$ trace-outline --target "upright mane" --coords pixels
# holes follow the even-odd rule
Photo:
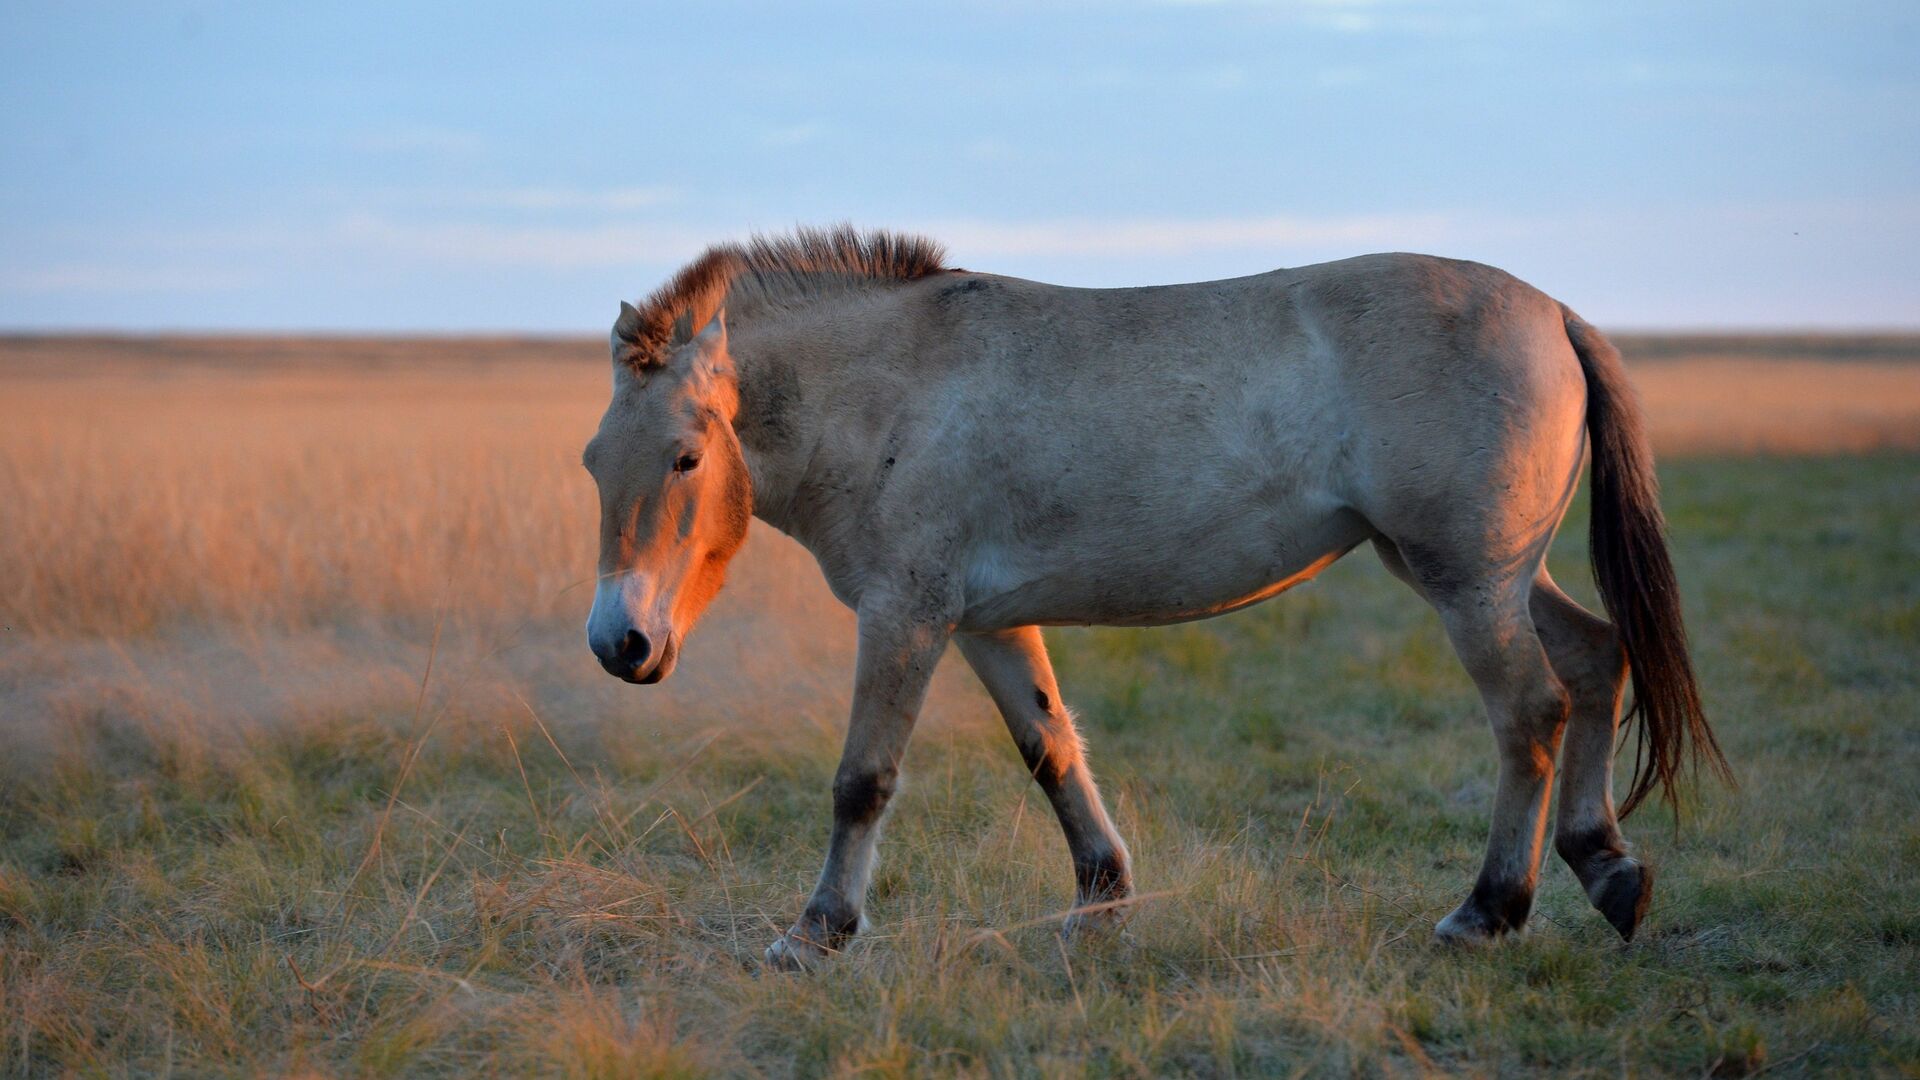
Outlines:
[[[860,230],[844,225],[831,228],[800,228],[787,235],[755,235],[745,243],[725,243],[710,247],[639,304],[637,331],[628,335],[623,324],[621,338],[631,347],[625,358],[630,365],[640,369],[662,362],[676,339],[685,340],[729,295],[745,291],[760,299],[805,288],[816,292],[834,283],[909,282],[947,269],[944,246],[925,237],[882,230]]]

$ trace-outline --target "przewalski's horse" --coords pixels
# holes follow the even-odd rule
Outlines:
[[[833,782],[833,829],[823,872],[800,920],[766,951],[772,964],[800,966],[840,946],[860,926],[879,827],[935,663],[953,640],[987,688],[1066,833],[1085,919],[1110,919],[1132,888],[1128,853],[1104,807],[1047,659],[1041,625],[1159,625],[1229,612],[1299,584],[1363,542],[1431,605],[1482,696],[1500,756],[1486,860],[1469,895],[1435,930],[1447,942],[1481,942],[1524,928],[1533,902],[1556,758],[1563,774],[1554,844],[1612,926],[1630,939],[1649,901],[1652,877],[1621,838],[1611,791],[1617,712],[1630,673],[1642,753],[1622,814],[1659,786],[1670,799],[1690,757],[1726,769],[1697,697],[1642,419],[1614,348],[1562,304],[1495,268],[1410,254],[1376,255],[1226,281],[1131,289],[1075,289],[946,268],[940,247],[919,238],[842,229],[712,248],[613,327],[613,400],[584,457],[602,498],[600,575],[587,632],[607,671],[636,684],[665,679],[755,514],[805,544],[859,622],[856,685],[844,753]],[[1587,440],[1592,442],[1592,556],[1609,623],[1570,600],[1548,576],[1543,557],[1575,490]]]

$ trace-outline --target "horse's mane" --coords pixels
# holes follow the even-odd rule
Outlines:
[[[830,228],[800,228],[786,235],[754,235],[748,242],[712,245],[639,304],[640,327],[628,363],[641,367],[661,362],[674,340],[696,330],[728,296],[766,300],[848,284],[909,282],[947,269],[943,245],[922,236],[879,230],[859,230],[845,224]]]

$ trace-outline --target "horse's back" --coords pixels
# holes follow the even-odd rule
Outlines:
[[[1296,464],[1309,457],[1306,446],[1352,440],[1363,427],[1393,454],[1445,442],[1450,428],[1471,439],[1484,427],[1530,427],[1566,419],[1569,397],[1583,401],[1582,380],[1556,300],[1505,272],[1479,263],[1391,252],[1217,281],[1120,289],[1081,289],[990,275],[960,274],[930,285],[937,327],[923,336],[942,357],[929,378],[959,377],[969,398],[1019,412],[1043,408],[1056,425],[1104,428],[1107,438],[1145,448],[1208,434],[1213,441],[1262,445]]]

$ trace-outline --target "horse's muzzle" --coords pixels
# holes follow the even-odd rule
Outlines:
[[[651,642],[645,634],[636,629],[628,628],[619,638],[599,639],[593,640],[590,644],[601,664],[608,673],[630,682],[639,682],[638,673],[652,656]]]
[[[671,635],[667,636],[662,647],[656,650],[648,636],[636,629],[629,629],[616,641],[592,641],[592,648],[602,667],[610,674],[631,684],[648,685],[660,682],[670,674],[677,656],[677,649]]]

